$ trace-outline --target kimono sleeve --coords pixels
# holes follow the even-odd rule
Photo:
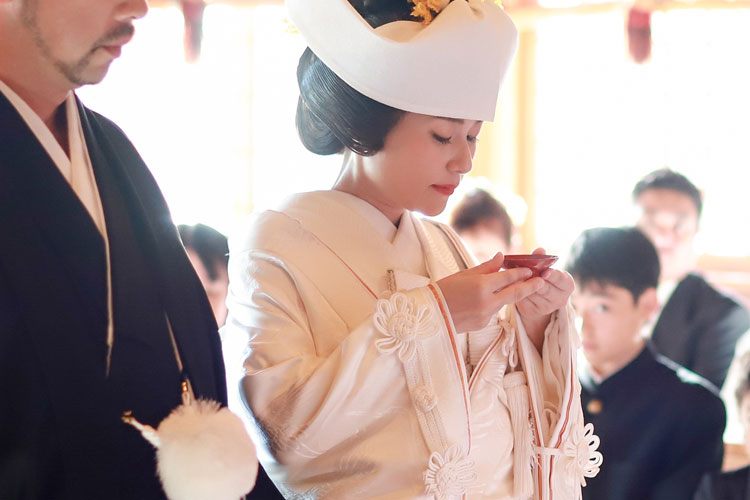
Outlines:
[[[427,336],[447,335],[436,295],[426,286],[398,294],[389,300],[371,301],[372,313],[350,331],[337,317],[333,309],[301,271],[279,257],[262,251],[247,251],[233,254],[230,259],[229,319],[223,332],[228,369],[236,368],[236,353],[227,352],[230,345],[243,345],[246,356],[243,374],[233,373],[235,381],[239,374],[241,395],[256,427],[256,436],[275,461],[292,472],[313,467],[300,467],[327,454],[344,454],[372,436],[403,425],[404,414],[410,411],[412,404],[401,358],[413,355],[414,343]],[[319,343],[328,335],[341,340],[330,350]],[[414,444],[406,442],[403,446],[425,446],[419,438]],[[320,331],[321,325],[328,325],[330,332]],[[311,318],[317,314],[314,330]],[[230,371],[230,392],[234,391]]]

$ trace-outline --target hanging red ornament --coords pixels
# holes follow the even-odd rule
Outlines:
[[[641,8],[633,7],[629,10],[627,22],[627,29],[629,52],[633,60],[637,63],[642,63],[649,59],[651,52],[652,41],[651,30],[651,12]]]
[[[196,62],[200,57],[203,32],[202,31],[203,16],[206,4],[203,0],[180,0],[184,18],[184,46],[185,58],[187,62]]]

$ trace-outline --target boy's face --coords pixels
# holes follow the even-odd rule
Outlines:
[[[620,368],[629,361],[639,352],[643,342],[640,329],[656,310],[656,291],[653,287],[647,290],[635,302],[631,293],[626,289],[615,285],[592,282],[581,287],[577,282],[577,290],[573,293],[571,300],[581,324],[580,329],[584,354],[592,367],[600,374],[607,375]]]

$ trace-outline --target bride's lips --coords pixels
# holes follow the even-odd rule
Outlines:
[[[442,194],[450,196],[454,191],[456,187],[456,185],[432,185],[433,188]]]

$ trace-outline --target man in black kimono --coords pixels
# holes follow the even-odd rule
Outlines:
[[[99,82],[134,32],[132,22],[147,12],[147,0],[0,0],[0,347],[0,499],[9,500],[164,499],[156,473],[154,448],[132,427],[120,420],[126,410],[143,423],[155,426],[181,403],[181,383],[188,379],[196,396],[226,404],[226,385],[217,328],[205,294],[187,258],[159,189],[135,149],[115,124],[82,106],[72,91],[81,85]]]
[[[702,197],[697,188],[684,176],[668,169],[661,169],[649,174],[637,183],[633,191],[633,199],[640,212],[638,225],[655,245],[661,262],[661,275],[658,294],[662,308],[651,334],[652,345],[659,353],[705,378],[719,388],[723,385],[739,338],[750,328],[750,317],[746,308],[732,298],[714,288],[702,277],[692,271],[694,264],[693,242],[697,232],[702,208]]]
[[[604,459],[598,476],[588,480],[583,492],[584,500],[691,500],[702,477],[720,468],[723,454],[722,436],[725,423],[725,409],[712,384],[652,351],[641,334],[641,329],[656,310],[656,289],[659,273],[659,258],[651,242],[636,228],[599,228],[585,231],[574,243],[567,266],[577,283],[572,302],[582,323],[581,330],[583,353],[586,359],[579,368],[585,422],[592,423],[601,441],[599,449]]]

